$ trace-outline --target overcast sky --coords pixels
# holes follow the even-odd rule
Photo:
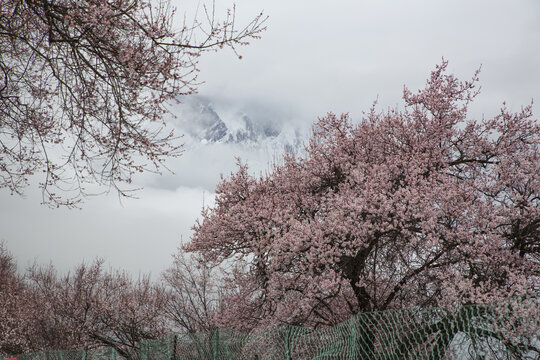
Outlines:
[[[249,108],[263,118],[307,127],[326,112],[348,112],[356,119],[378,98],[379,109],[401,105],[403,84],[415,90],[422,87],[428,74],[443,57],[449,61],[449,70],[467,80],[480,65],[482,92],[472,107],[471,117],[494,116],[505,99],[510,108],[516,111],[534,99],[540,102],[540,0],[465,0],[443,1],[434,0],[382,1],[339,0],[323,1],[237,0],[237,23],[244,23],[262,10],[268,15],[267,30],[261,39],[240,50],[242,61],[229,51],[207,54],[200,61],[200,94],[234,108]],[[171,263],[171,255],[182,241],[186,241],[203,204],[211,204],[214,186],[219,180],[219,172],[230,173],[235,167],[234,156],[242,156],[256,173],[265,168],[274,154],[255,152],[238,146],[216,145],[212,146],[189,146],[184,157],[170,164],[177,175],[160,178],[149,174],[140,179],[145,189],[138,194],[139,199],[119,201],[114,194],[87,199],[82,210],[52,210],[40,204],[41,194],[35,189],[29,189],[26,198],[11,196],[6,190],[0,191],[0,235],[17,259],[21,270],[34,261],[54,264],[63,272],[84,260],[89,261],[98,256],[104,258],[111,267],[125,269],[136,275],[151,272],[155,277]],[[180,12],[192,12],[197,2],[189,1],[176,2]],[[216,0],[219,7],[230,5],[229,0]],[[535,103],[535,114],[539,113],[540,107]]]

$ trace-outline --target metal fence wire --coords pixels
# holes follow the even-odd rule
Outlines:
[[[476,305],[442,308],[412,308],[359,314],[333,327],[318,330],[291,326],[284,326],[256,334],[244,334],[222,328],[207,334],[173,334],[159,339],[141,341],[129,359],[146,360],[241,360],[343,359],[348,360],[366,359],[385,360],[411,359],[448,360],[452,359],[477,360],[540,360],[540,297],[510,301],[500,304]],[[19,355],[18,360],[109,360],[124,359],[113,347],[89,350],[46,351]]]

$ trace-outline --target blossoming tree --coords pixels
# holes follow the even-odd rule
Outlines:
[[[257,38],[263,29],[264,18],[261,14],[243,27],[235,23],[234,7],[220,23],[214,16],[214,8],[204,8],[203,21],[186,21],[183,26],[174,23],[174,11],[167,0],[0,0],[0,187],[22,194],[32,174],[43,173],[41,184],[45,204],[74,206],[89,191],[89,184],[105,185],[126,194],[125,186],[131,182],[133,174],[147,170],[159,170],[165,158],[181,154],[181,146],[174,134],[166,129],[163,121],[167,100],[196,91],[197,59],[205,51],[248,44],[249,38]]]
[[[29,326],[28,322],[23,317],[24,309],[21,309],[21,302],[26,296],[24,284],[22,277],[17,274],[15,261],[3,241],[0,241],[0,339],[0,356],[4,354],[15,354],[28,350],[27,342],[24,335]]]
[[[200,253],[208,262],[234,264],[228,275],[228,305],[222,308],[215,322],[245,330],[283,323],[317,327],[333,325],[357,313],[413,306],[439,306],[482,303],[537,293],[540,280],[540,127],[528,106],[515,114],[504,108],[493,119],[473,120],[467,117],[468,106],[477,94],[478,73],[469,81],[461,81],[445,71],[448,63],[444,62],[431,73],[425,88],[415,93],[405,88],[403,110],[393,109],[380,113],[373,108],[356,124],[346,115],[328,114],[316,123],[304,156],[287,155],[264,176],[251,177],[245,164],[217,186],[215,206],[204,210],[186,250]]]
[[[106,346],[115,348],[123,357],[128,357],[137,350],[141,340],[157,338],[171,332],[165,314],[165,310],[169,297],[163,287],[152,283],[147,275],[134,281],[127,273],[120,271],[105,271],[101,260],[95,260],[91,265],[82,264],[66,275],[60,276],[53,266],[41,267],[35,265],[27,270],[26,275],[27,294],[23,301],[26,312],[21,318],[30,317],[33,326],[24,330],[24,334],[29,340],[30,350],[65,349],[83,348],[90,349]]]

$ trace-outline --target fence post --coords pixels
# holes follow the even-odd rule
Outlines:
[[[173,337],[173,348],[171,360],[176,360],[176,355],[177,339],[177,334],[174,334]]]
[[[215,331],[214,349],[213,354],[213,359],[215,360],[219,360],[219,331],[218,327]]]
[[[351,352],[352,356],[351,358],[356,360],[357,358],[357,340],[358,342],[357,326],[356,317],[354,317],[348,321],[351,323],[350,333],[351,341]],[[350,321],[353,320],[355,321]]]
[[[286,337],[285,341],[286,353],[286,359],[288,360],[292,360],[291,353],[291,327],[292,326],[288,325],[286,327]]]

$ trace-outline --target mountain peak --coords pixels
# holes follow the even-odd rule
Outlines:
[[[210,98],[199,96],[191,96],[183,99],[182,103],[174,108],[173,112],[176,116],[174,123],[187,135],[203,144],[214,143],[237,144],[256,146],[265,144],[274,149],[293,151],[301,145],[300,132],[281,117],[269,119],[268,111],[263,108],[251,107],[249,112],[242,108],[229,103],[214,103]]]

